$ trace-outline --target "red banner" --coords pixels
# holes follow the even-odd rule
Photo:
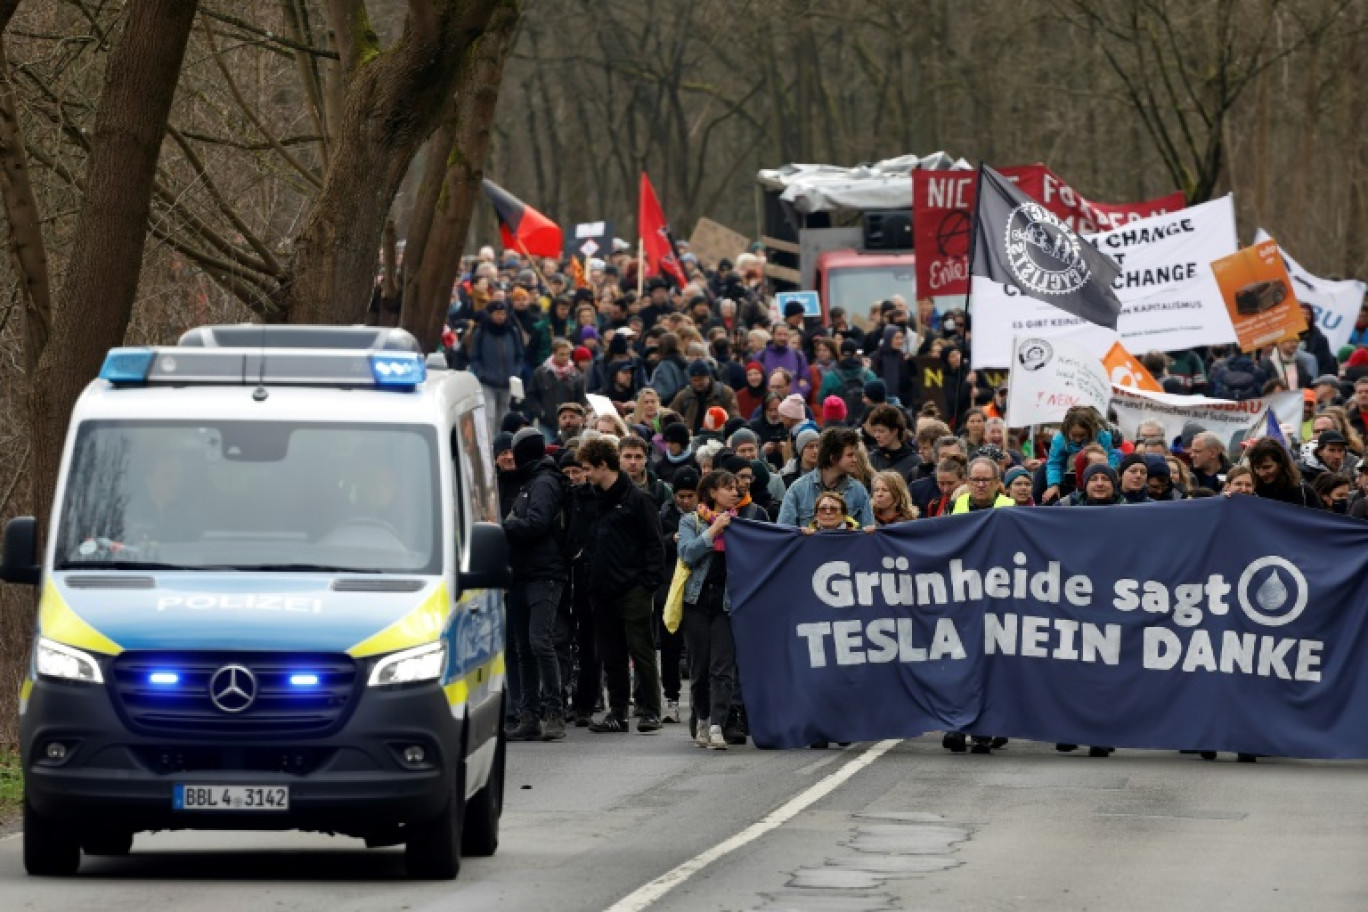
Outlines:
[[[643,245],[647,276],[669,275],[681,288],[688,282],[676,255],[673,242],[668,226],[652,185],[646,173],[642,171],[640,179],[639,217],[638,226]]]
[[[918,296],[924,298],[968,293],[968,251],[977,171],[914,171],[914,225]],[[1000,169],[1000,173],[1069,224],[1077,233],[1088,234],[1109,230],[1126,223],[1160,213],[1176,211],[1186,207],[1182,192],[1134,204],[1102,204],[1086,200],[1043,164]]]

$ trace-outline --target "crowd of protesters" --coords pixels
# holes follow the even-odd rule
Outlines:
[[[689,283],[681,287],[652,279],[638,298],[636,264],[625,252],[588,263],[581,288],[556,261],[533,262],[484,248],[458,284],[442,341],[449,364],[473,371],[485,390],[515,582],[509,594],[509,739],[560,740],[568,724],[606,733],[651,732],[681,722],[681,681],[689,681],[689,736],[701,747],[721,749],[747,741],[747,719],[731,633],[724,557],[733,518],[776,523],[814,534],[864,531],[983,509],[1128,505],[1214,496],[1254,496],[1368,519],[1368,465],[1363,445],[1368,407],[1368,305],[1357,319],[1356,344],[1332,353],[1310,310],[1303,336],[1254,354],[1214,349],[1145,355],[1141,360],[1168,392],[1242,399],[1300,387],[1305,403],[1303,422],[1230,453],[1220,437],[1194,425],[1170,436],[1159,421],[1144,421],[1130,438],[1094,409],[1077,406],[1056,426],[1022,430],[1005,426],[1006,388],[969,369],[969,316],[892,296],[857,316],[832,307],[829,320],[813,320],[797,305],[776,312],[756,252],[706,266],[684,253]],[[934,403],[920,386],[913,357],[939,356],[943,386]],[[672,583],[684,571],[682,622],[674,633],[662,621]],[[990,752],[1005,739],[947,733],[946,748]],[[591,412],[591,393],[611,404],[608,415]]]

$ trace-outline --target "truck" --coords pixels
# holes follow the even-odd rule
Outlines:
[[[766,273],[776,291],[809,290],[818,292],[823,325],[829,322],[831,307],[842,307],[853,322],[863,324],[871,308],[896,294],[911,304],[917,299],[912,224],[912,170],[918,168],[946,169],[960,165],[943,153],[921,157],[909,155],[852,168],[823,165],[792,164],[760,171],[757,176],[761,240],[767,251]]]
[[[396,328],[244,326],[194,328],[174,346],[114,349],[76,402],[64,447],[42,554],[35,517],[14,518],[5,526],[0,580],[40,588],[32,655],[20,692],[24,863],[32,875],[70,876],[85,855],[126,855],[139,831],[187,829],[310,830],[361,838],[370,847],[402,845],[411,877],[447,879],[457,876],[462,858],[495,852],[504,790],[504,603],[510,572],[480,386],[471,375],[429,365],[413,336]]]

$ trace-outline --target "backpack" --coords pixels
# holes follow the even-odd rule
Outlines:
[[[863,370],[852,377],[848,377],[842,374],[842,383],[838,394],[845,404],[847,412],[847,425],[857,427],[861,424],[865,408],[863,400],[865,382],[863,378]]]

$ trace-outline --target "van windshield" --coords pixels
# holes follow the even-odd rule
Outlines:
[[[827,275],[828,307],[843,307],[848,315],[862,317],[869,312],[871,307],[897,294],[901,295],[910,303],[916,300],[915,266],[910,264],[903,266],[829,266]]]
[[[438,448],[433,429],[425,426],[288,422],[163,422],[91,421],[80,426],[62,505],[54,569],[216,569],[300,571],[437,573],[441,572]]]

